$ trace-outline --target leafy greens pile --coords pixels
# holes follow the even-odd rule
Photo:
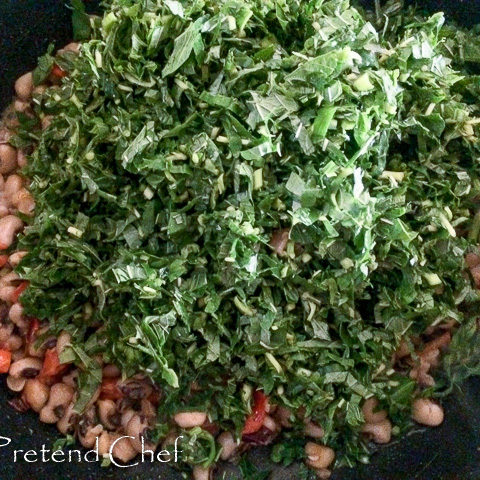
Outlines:
[[[343,453],[342,462],[351,463],[363,453],[358,433],[363,422],[360,406],[365,396],[377,395],[397,426],[405,426],[416,383],[392,368],[392,356],[403,337],[422,334],[427,327],[452,318],[471,329],[472,321],[467,313],[479,300],[464,272],[464,254],[479,234],[471,227],[479,192],[479,78],[467,70],[480,60],[477,49],[464,56],[472,35],[445,29],[441,13],[427,19],[401,13],[378,29],[345,0],[141,0],[108,0],[104,17],[95,21],[79,56],[67,53],[54,60],[69,74],[60,86],[37,98],[37,116],[52,115],[52,123],[43,133],[26,118],[17,144],[38,144],[27,169],[36,201],[36,213],[19,244],[30,252],[19,268],[31,284],[21,299],[28,314],[49,320],[53,331],[69,330],[76,340],[69,356],[84,369],[80,382],[87,399],[100,380],[89,359],[99,352],[131,374],[144,371],[160,384],[164,394],[159,414],[162,423],[180,409],[207,409],[212,421],[239,432],[249,411],[252,389],[262,388],[275,402],[296,411],[301,408],[325,429],[325,442]],[[53,65],[53,57],[45,56],[34,74],[40,83]],[[288,231],[288,244],[277,252],[271,241]],[[301,435],[300,424],[289,436]],[[192,381],[202,390],[191,392]]]

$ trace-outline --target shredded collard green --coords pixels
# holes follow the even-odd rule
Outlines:
[[[480,77],[474,73],[480,62],[474,35],[444,27],[441,13],[428,18],[402,13],[373,24],[346,0],[108,0],[104,16],[82,29],[91,33],[78,56],[68,51],[55,60],[68,74],[61,85],[36,98],[38,116],[53,115],[51,125],[43,132],[25,117],[18,145],[38,144],[26,171],[36,200],[36,213],[19,244],[30,252],[18,269],[31,284],[21,299],[28,314],[50,321],[52,331],[68,330],[75,335],[70,357],[84,370],[82,385],[87,396],[99,385],[98,371],[89,374],[89,358],[98,353],[121,366],[127,376],[143,370],[164,390],[158,418],[164,422],[180,409],[204,409],[220,427],[241,433],[254,389],[262,389],[274,402],[295,411],[301,408],[325,429],[324,442],[337,450],[341,463],[351,464],[367,451],[360,437],[362,400],[374,394],[389,411],[396,433],[406,427],[416,383],[407,374],[392,369],[392,357],[402,338],[423,333],[427,327],[455,318],[467,342],[474,338],[472,312],[479,298],[464,270],[464,255],[478,240],[478,227],[472,228],[480,191],[479,173]],[[192,462],[207,464],[215,458],[209,437],[192,454]],[[286,231],[290,236],[283,252],[276,252],[271,241]],[[479,364],[455,367],[452,357],[448,368],[463,378]],[[302,436],[302,421],[288,435],[291,446]],[[53,63],[47,56],[40,64],[48,70]]]

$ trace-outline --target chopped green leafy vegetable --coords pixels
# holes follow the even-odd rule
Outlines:
[[[31,284],[21,299],[27,314],[50,320],[51,330],[74,332],[71,357],[83,370],[78,408],[84,406],[99,384],[98,370],[91,371],[84,359],[100,353],[129,375],[142,371],[154,379],[164,391],[158,418],[196,407],[208,412],[211,422],[240,434],[251,405],[249,391],[261,388],[273,402],[312,419],[325,429],[324,442],[338,451],[339,463],[352,464],[367,453],[359,435],[363,419],[360,407],[365,398],[375,395],[400,427],[405,427],[416,382],[392,367],[392,357],[404,337],[421,335],[428,327],[453,319],[462,325],[453,345],[476,337],[467,312],[478,306],[479,295],[463,272],[465,252],[478,241],[478,229],[468,238],[480,194],[479,161],[480,83],[471,66],[480,60],[469,46],[471,33],[454,34],[440,13],[426,19],[403,11],[378,29],[346,0],[226,0],[160,1],[108,0],[103,20],[96,18],[78,57],[63,55],[61,66],[68,74],[59,88],[48,90],[38,101],[37,116],[52,115],[52,123],[45,131],[24,129],[15,140],[19,146],[39,142],[26,170],[36,201],[36,214],[19,243],[28,253],[18,270]],[[189,451],[191,463],[209,464],[218,457],[211,437],[191,431],[188,446],[198,439],[203,449]],[[81,2],[74,2],[78,39],[87,37]],[[460,378],[478,370],[478,361],[448,368]],[[300,451],[294,439],[274,451],[280,460]],[[49,56],[40,61],[37,77],[51,64]]]

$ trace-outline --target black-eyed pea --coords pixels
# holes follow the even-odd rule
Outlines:
[[[234,437],[232,433],[228,432],[222,432],[217,439],[217,440],[220,445],[222,449],[220,456],[221,459],[225,461],[231,458],[234,454],[238,447],[238,443],[236,442]]]
[[[440,425],[444,419],[444,413],[443,409],[439,404],[435,402],[430,399],[424,398],[418,398],[413,403],[412,414],[412,418],[417,422],[423,425],[431,426],[432,427]]]
[[[99,417],[103,425],[107,428],[111,430],[115,429],[118,425],[118,421],[119,420],[115,421],[116,415],[116,404],[112,400],[107,399],[103,400],[98,400],[97,404]]]
[[[34,88],[32,92],[33,95],[38,95],[40,96],[44,94],[47,89],[47,86],[45,85],[39,85],[35,87]]]
[[[9,351],[14,352],[20,349],[23,345],[23,338],[18,335],[11,335],[7,340],[5,343],[6,346]]]
[[[196,465],[193,469],[193,480],[210,480],[211,476],[211,470],[210,468],[206,468]]]
[[[61,419],[57,423],[57,429],[65,435],[73,430],[75,420],[78,416],[74,411],[74,407],[75,403],[73,400],[67,407],[65,413]]]
[[[79,53],[80,49],[80,43],[76,42],[71,42],[58,51],[60,52],[58,53],[68,51],[75,53]]]
[[[8,262],[12,267],[13,268],[19,265],[19,264],[28,252],[24,250],[20,250],[22,251],[17,251],[13,253],[9,256]]]
[[[121,420],[121,426],[125,429],[127,426],[130,420],[133,416],[137,414],[137,412],[136,411],[132,409],[129,409],[122,413]]]
[[[78,384],[78,378],[79,372],[76,368],[66,375],[62,377],[62,382],[74,388],[76,388]]]
[[[30,107],[30,103],[26,101],[20,100],[15,100],[14,103],[14,109],[16,112],[20,112],[22,113],[27,111]]]
[[[102,374],[104,378],[114,378],[118,377],[122,374],[121,373],[120,369],[116,366],[112,364],[108,364],[103,367]]]
[[[27,164],[27,157],[24,151],[20,150],[17,150],[17,164],[19,169],[24,168]]]
[[[132,459],[137,455],[137,450],[135,449],[130,441],[130,439],[117,433],[110,433],[111,443],[109,453],[111,453],[115,459],[119,460],[122,462],[126,463]]]
[[[328,469],[314,469],[316,477],[320,479],[321,480],[328,480],[331,476],[332,472]]]
[[[322,427],[315,423],[310,420],[307,420],[305,424],[304,431],[305,435],[312,438],[317,439],[321,439],[324,435],[324,431]]]
[[[6,144],[0,144],[0,174],[4,175],[10,173],[17,168],[17,151],[14,147],[10,145],[5,143]]]
[[[81,444],[86,448],[92,448],[103,431],[103,426],[100,424],[93,426],[88,426],[85,431],[79,434],[79,439]]]
[[[60,356],[63,352],[65,348],[66,347],[70,345],[71,345],[71,334],[66,331],[62,331],[58,337],[57,340],[56,348],[58,356]]]
[[[19,392],[23,390],[26,382],[26,378],[17,377],[13,377],[9,374],[6,381],[7,385],[10,390],[15,392]]]
[[[392,427],[391,422],[387,419],[382,421],[375,424],[369,423],[364,424],[362,428],[362,432],[366,434],[372,441],[378,444],[385,444],[390,442],[391,438],[392,431]]]
[[[280,430],[280,427],[271,416],[267,415],[266,414],[263,424],[263,426],[272,432],[276,432]]]
[[[371,397],[365,401],[362,407],[362,412],[366,423],[373,424],[383,422],[387,417],[387,412],[384,410],[378,410],[378,401],[375,397]]]
[[[40,411],[40,420],[45,423],[56,423],[65,415],[68,404],[72,401],[74,394],[74,389],[68,385],[62,383],[58,383],[51,386],[48,402]]]
[[[0,343],[4,343],[8,341],[8,340],[12,334],[14,328],[14,324],[10,322],[5,322],[7,323],[0,323]]]
[[[291,428],[292,426],[292,412],[288,409],[282,406],[280,406],[276,409],[275,413],[275,417],[282,427],[287,428]]]
[[[23,186],[23,178],[16,174],[11,174],[6,178],[4,188],[4,194],[8,199],[11,204],[11,197],[19,191]]]
[[[13,242],[15,238],[17,233],[22,230],[24,225],[22,220],[17,217],[13,215],[8,215],[0,219],[0,250],[4,250],[10,247]]]
[[[22,188],[18,191],[12,195],[11,199],[12,205],[16,207],[19,212],[23,214],[28,216],[32,214],[35,208],[35,202],[33,197],[27,189]]]
[[[27,357],[13,362],[10,367],[9,373],[12,377],[19,378],[30,379],[34,378],[39,374],[42,367],[43,363],[40,359],[31,357]]]
[[[107,456],[108,455],[111,443],[111,438],[109,432],[108,432],[104,430],[98,438],[98,451],[99,455],[103,456]]]
[[[131,437],[130,441],[134,449],[139,453],[147,449],[154,451],[156,449],[156,445],[152,442],[147,439],[147,433],[150,426],[147,418],[141,415],[134,415],[130,420],[125,430],[127,435]]]
[[[46,385],[37,379],[30,379],[26,381],[25,386],[23,391],[25,399],[30,406],[35,412],[39,412],[47,403],[49,398],[50,388]]]
[[[335,458],[335,453],[333,449],[327,446],[318,444],[312,442],[308,442],[305,447],[307,459],[306,461],[307,465],[315,469],[326,469],[334,462]]]
[[[25,358],[25,354],[24,349],[17,349],[19,350],[12,351],[12,363],[20,360],[24,358]]]
[[[205,412],[195,411],[190,412],[185,412],[177,413],[174,417],[175,422],[180,428],[189,429],[199,426],[203,425],[207,419],[207,415]]]
[[[142,399],[141,402],[141,414],[146,417],[149,418],[153,418],[156,416],[157,412],[156,408],[154,406],[150,401],[146,399]]]
[[[26,101],[30,98],[34,88],[32,72],[28,72],[17,79],[15,83],[15,92],[19,98]]]

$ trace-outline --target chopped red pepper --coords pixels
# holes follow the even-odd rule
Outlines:
[[[262,391],[256,390],[253,395],[254,403],[253,407],[252,412],[246,420],[242,433],[244,435],[252,434],[260,430],[262,426],[267,415],[268,398]]]
[[[33,344],[36,338],[37,331],[39,330],[40,326],[40,321],[36,318],[31,318],[28,331],[26,337],[26,347],[28,351],[29,346]]]
[[[0,268],[4,266],[5,266],[8,261],[9,257],[8,255],[0,255]]]
[[[123,398],[123,394],[120,390],[118,386],[118,378],[104,378],[102,382],[100,396],[102,400],[110,399],[108,400],[117,400]]]
[[[47,378],[56,376],[64,372],[68,368],[68,364],[61,364],[58,355],[56,348],[46,349],[44,361],[40,374],[40,378]]]
[[[52,69],[51,74],[54,76],[58,78],[63,78],[67,76],[67,72],[62,69],[59,65],[55,64]]]
[[[28,281],[22,281],[16,288],[12,294],[10,299],[12,303],[16,303],[18,300],[20,296],[27,287],[28,287],[29,283]]]
[[[0,373],[6,373],[8,372],[10,368],[12,355],[10,351],[5,349],[1,349],[0,352]]]

